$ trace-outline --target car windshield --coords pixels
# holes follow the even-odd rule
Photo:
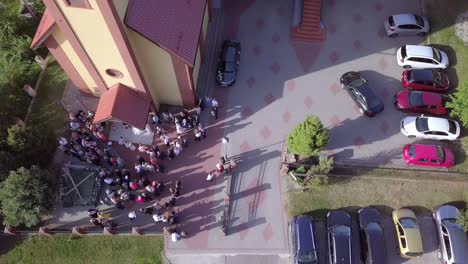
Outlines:
[[[444,160],[445,162],[445,153],[442,147],[441,146],[437,146],[436,148],[437,152],[437,156],[439,160],[443,162]]]
[[[460,225],[456,223],[456,219],[454,218],[446,218],[448,219],[443,219],[442,222],[447,228],[460,228]]]
[[[402,58],[406,58],[407,56],[406,50],[406,46],[402,46],[401,49],[401,54]]]
[[[415,15],[416,24],[421,27],[424,27],[424,20],[422,19],[423,18],[417,15]]]
[[[349,227],[342,225],[338,226],[337,225],[334,229],[334,233],[337,235],[348,236],[350,236],[350,233],[351,231]]]
[[[409,98],[408,99],[410,105],[415,106],[419,106],[423,105],[422,94],[422,92],[414,91],[416,92],[410,92],[408,95]]]
[[[361,86],[367,82],[362,78],[358,77],[360,78],[357,78],[353,80],[348,84],[351,86],[357,88]]]
[[[443,81],[442,74],[441,72],[437,70],[433,70],[433,81],[436,85],[438,87],[442,87],[443,85]]]
[[[372,222],[368,224],[367,227],[368,230],[375,230],[380,231],[381,229],[380,225],[379,224],[375,222]]]
[[[428,125],[428,119],[424,117],[417,117],[415,122],[416,124],[416,129],[420,132],[428,131],[429,130]]]
[[[417,228],[417,226],[416,219],[408,217],[403,217],[405,218],[400,218],[400,220],[399,221],[404,229],[408,229]]]
[[[434,58],[437,62],[441,62],[441,56],[440,51],[437,50],[433,48],[433,56]]]
[[[453,134],[456,134],[457,130],[457,127],[455,121],[451,120],[448,120],[449,126],[449,132]]]
[[[412,144],[409,148],[409,154],[411,158],[412,158],[416,157],[415,148],[414,144],[413,146]]]
[[[314,263],[316,260],[316,256],[314,252],[312,251],[300,251],[298,254],[297,259],[299,263]]]
[[[388,21],[390,26],[392,27],[396,26],[395,25],[393,16],[390,16]]]

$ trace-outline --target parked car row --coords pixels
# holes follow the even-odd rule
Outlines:
[[[450,99],[447,95],[440,94],[448,90],[450,83],[448,76],[443,70],[449,66],[449,60],[447,54],[433,47],[421,45],[404,45],[397,50],[397,63],[406,69],[401,74],[401,84],[404,89],[394,95],[393,102],[395,109],[403,112],[407,112],[436,115],[446,115],[448,112],[445,106]],[[400,122],[400,130],[402,134],[410,138],[441,140],[456,140],[460,135],[460,124],[456,121],[441,117],[422,116],[407,116]],[[384,105],[382,101],[375,93],[365,78],[358,72],[350,71],[341,76],[340,81],[342,88],[348,92],[359,108],[360,112],[370,117],[374,116],[384,110]],[[415,144],[403,146],[402,156],[408,165],[414,165],[438,167],[450,167],[454,165],[454,155],[449,148],[440,146]],[[414,35],[425,36],[430,30],[429,19],[413,14],[401,14],[388,17],[383,23],[388,36],[393,37],[400,35]]]
[[[317,249],[317,243],[325,243],[315,239],[316,231],[312,217],[303,215],[293,217],[290,224],[290,228],[292,239],[292,246],[294,263],[319,263],[319,258],[327,258],[329,264],[353,264],[353,247],[360,247],[363,253],[365,263],[386,264],[387,260],[386,244],[381,214],[376,208],[367,207],[358,211],[358,218],[359,230],[353,231],[351,216],[347,212],[340,210],[331,210],[327,215],[326,227],[327,237],[327,256],[321,256]],[[449,205],[444,205],[436,208],[433,215],[440,247],[438,254],[443,264],[468,264],[468,239],[462,227],[456,223],[457,216],[460,212],[456,207]],[[392,211],[392,220],[396,236],[398,248],[397,252],[401,257],[408,258],[418,257],[424,254],[421,232],[415,213],[406,207]],[[354,245],[352,239],[354,231],[360,233],[360,245]]]
[[[447,140],[452,141],[458,139],[461,129],[458,121],[440,117],[425,116],[424,114],[439,115],[446,115],[448,112],[445,105],[450,99],[448,96],[440,93],[448,90],[450,82],[443,69],[449,66],[447,54],[432,47],[424,46],[406,45],[397,50],[397,63],[405,68],[417,68],[403,71],[401,79],[402,86],[406,89],[394,95],[394,109],[405,112],[424,113],[420,116],[408,116],[402,119],[400,126],[400,132],[407,137],[412,138],[438,140]],[[434,145],[410,144],[403,147],[402,155],[405,162],[409,165],[427,166],[436,167],[450,167],[454,165],[455,159],[453,152],[447,147]]]

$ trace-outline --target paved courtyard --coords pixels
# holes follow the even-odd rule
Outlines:
[[[279,176],[280,156],[286,136],[307,115],[318,115],[326,127],[330,128],[331,138],[326,152],[334,155],[337,163],[379,166],[405,166],[401,159],[401,147],[412,141],[399,134],[399,122],[405,115],[394,110],[392,103],[393,94],[402,89],[399,80],[402,70],[396,63],[395,54],[397,48],[405,44],[419,44],[423,39],[415,37],[390,39],[385,36],[383,29],[383,21],[389,14],[411,12],[420,13],[419,1],[323,1],[322,16],[323,23],[327,30],[327,40],[322,44],[291,43],[290,38],[290,26],[291,0],[242,0],[223,2],[225,27],[224,32],[225,38],[240,40],[242,47],[241,63],[237,82],[232,88],[216,88],[215,94],[223,99],[223,108],[226,112],[224,123],[220,127],[224,129],[224,135],[230,138],[227,152],[238,161],[238,168],[233,178],[233,191],[230,233],[226,238],[216,229],[207,229],[180,243],[167,243],[166,248],[172,260],[179,264],[178,254],[196,254],[200,253],[227,254],[247,253],[287,256],[289,249]],[[368,118],[361,115],[352,100],[341,88],[338,81],[342,73],[350,70],[361,71],[384,101],[386,110],[375,118]],[[193,263],[206,263],[206,259],[192,258]],[[231,263],[220,257],[215,263]],[[212,197],[211,203],[221,198]],[[270,263],[280,261],[269,259]]]

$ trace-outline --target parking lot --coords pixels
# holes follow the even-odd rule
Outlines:
[[[405,114],[393,110],[393,95],[402,89],[400,79],[403,70],[396,62],[396,51],[401,45],[422,43],[423,39],[419,37],[401,37],[392,39],[385,36],[383,22],[390,14],[405,13],[420,13],[419,1],[346,1],[324,0],[322,6],[322,23],[327,32],[327,39],[321,44],[298,43],[290,41],[292,0],[243,0],[223,2],[225,16],[224,38],[238,40],[242,47],[239,70],[236,83],[231,87],[217,87],[218,91],[226,91],[229,100],[221,108],[226,107],[226,119],[224,125],[224,133],[230,140],[226,148],[227,153],[238,160],[237,174],[233,176],[234,195],[240,194],[246,198],[232,203],[232,236],[242,241],[239,251],[245,248],[258,252],[285,254],[288,235],[286,231],[287,219],[282,219],[281,204],[281,189],[277,174],[286,137],[298,123],[302,122],[307,115],[318,115],[330,132],[330,140],[325,152],[335,155],[335,163],[371,166],[406,167],[401,156],[402,146],[415,141],[400,134],[399,125]],[[339,80],[342,74],[349,71],[360,71],[385,104],[385,110],[374,118],[362,116],[350,96],[340,87]],[[426,246],[426,255],[408,263],[436,263],[434,246]],[[391,264],[405,261],[390,254]],[[389,243],[395,243],[394,237],[390,234]],[[389,248],[394,253],[395,245],[389,244]],[[250,228],[245,230],[237,228],[246,226]],[[394,232],[388,227],[386,232]]]
[[[392,221],[390,217],[384,217],[383,220],[385,237],[387,260],[389,264],[397,264],[401,263],[414,264],[435,264],[439,263],[436,253],[438,247],[438,243],[435,226],[432,217],[425,216],[417,218],[420,227],[424,250],[425,254],[419,258],[407,259],[403,258],[397,255],[397,243],[395,229]],[[316,230],[315,233],[318,250],[319,262],[321,264],[327,264],[328,262],[327,239],[325,226],[326,224],[324,220],[316,220],[314,222]],[[353,239],[352,243],[354,263],[363,263],[361,247],[359,227],[356,221],[353,221],[353,226],[352,231]]]
[[[336,163],[356,165],[394,167],[407,167],[401,156],[402,146],[417,140],[407,138],[399,132],[400,120],[408,114],[396,111],[393,106],[393,95],[402,89],[400,79],[403,68],[397,65],[395,51],[401,46],[407,44],[420,44],[425,40],[420,37],[406,37],[388,38],[384,32],[383,22],[389,15],[399,13],[420,13],[419,2],[402,0],[382,3],[378,1],[323,1],[322,10],[322,22],[327,32],[326,41],[322,44],[310,44],[291,42],[289,35],[290,29],[289,13],[291,1],[275,0],[273,1],[256,1],[238,17],[240,24],[236,27],[227,26],[226,37],[238,39],[242,45],[241,63],[237,83],[231,88],[229,104],[232,108],[229,114],[242,116],[242,123],[262,121],[261,125],[247,126],[241,131],[246,134],[260,135],[259,141],[283,140],[296,124],[302,121],[306,115],[318,115],[330,132],[330,141],[326,149],[327,153],[334,155]],[[339,78],[346,71],[361,71],[363,76],[384,102],[386,110],[372,118],[363,116],[347,92],[340,87]],[[232,21],[234,16],[228,13],[227,19]],[[226,128],[230,132],[235,133],[233,129]]]

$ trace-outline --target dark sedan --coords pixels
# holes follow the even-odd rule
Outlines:
[[[375,208],[367,207],[359,210],[358,215],[358,219],[361,232],[361,238],[362,246],[366,264],[386,264],[385,242],[380,213]]]
[[[229,40],[225,40],[224,42],[218,58],[217,70],[217,74],[216,79],[218,84],[222,86],[230,86],[235,83],[240,59],[241,47],[239,42]]]
[[[352,262],[351,232],[351,218],[349,214],[344,211],[340,210],[331,210],[327,215],[327,221],[328,245],[329,264],[351,264]]]
[[[364,79],[359,72],[350,71],[342,75],[340,79],[341,84],[342,88],[346,90],[359,107],[361,113],[371,117],[380,112],[384,110],[384,105],[382,101],[373,91],[368,84],[367,80]]]

